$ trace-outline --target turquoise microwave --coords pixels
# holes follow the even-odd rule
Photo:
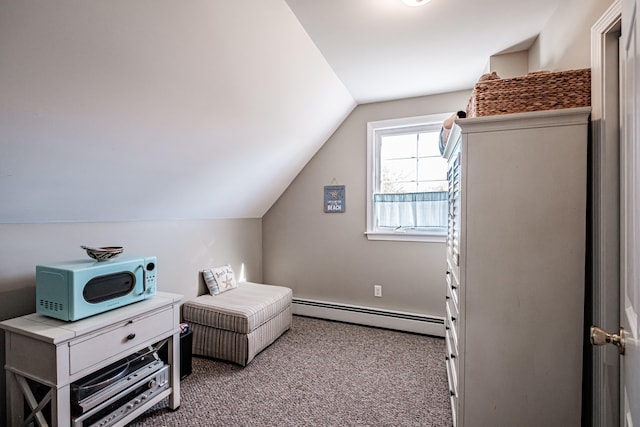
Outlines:
[[[155,257],[122,256],[108,261],[82,260],[69,261],[36,266],[36,313],[67,321],[74,321],[147,299],[156,294],[156,279],[157,263]]]

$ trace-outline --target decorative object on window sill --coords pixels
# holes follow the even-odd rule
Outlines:
[[[466,111],[458,111],[444,121],[442,128],[440,132],[439,141],[439,149],[441,154],[444,154],[445,148],[452,128],[457,118],[466,118]]]
[[[324,187],[324,213],[341,213],[345,212],[346,205],[345,204],[345,185],[330,185]]]

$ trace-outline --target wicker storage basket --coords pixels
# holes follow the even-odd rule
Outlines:
[[[535,72],[519,77],[483,81],[476,84],[467,107],[467,117],[475,117],[525,112],[590,106],[591,94],[590,69],[571,70],[556,72]]]

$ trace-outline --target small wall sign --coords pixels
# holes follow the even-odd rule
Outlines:
[[[345,185],[331,185],[324,187],[324,213],[341,213],[345,212]]]

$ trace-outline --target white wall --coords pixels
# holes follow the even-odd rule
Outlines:
[[[308,164],[263,218],[263,247],[264,281],[292,287],[296,297],[437,316],[444,316],[444,299],[445,243],[368,241],[364,234],[366,227],[366,122],[380,120],[464,110],[470,94],[469,90],[448,94],[361,105],[357,107]],[[346,185],[346,212],[329,214],[323,212],[323,187],[332,183]],[[373,297],[373,284],[383,284],[383,298]]]
[[[555,71],[586,68],[590,67],[590,30],[593,25],[614,1],[611,0],[569,0],[559,2],[558,8],[547,23],[534,44],[529,51],[529,71],[544,70]]]
[[[519,51],[517,52],[495,55],[490,58],[489,63],[489,71],[497,73],[500,78],[510,78],[525,75],[528,71],[528,51]]]
[[[75,0],[37,1],[0,0],[0,223],[63,221],[114,221],[219,218],[257,218],[262,216],[306,163],[356,104],[283,0],[243,2],[237,1],[110,0],[96,1]]]

